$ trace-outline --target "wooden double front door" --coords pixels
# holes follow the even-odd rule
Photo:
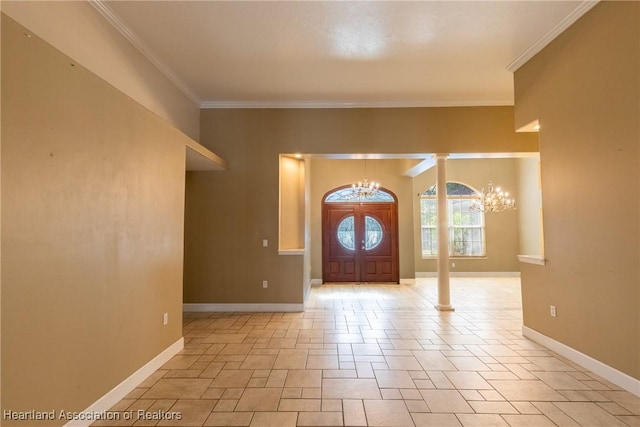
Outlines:
[[[351,282],[355,283],[388,282],[398,283],[399,277],[397,207],[397,203],[355,203],[323,203],[323,282]]]

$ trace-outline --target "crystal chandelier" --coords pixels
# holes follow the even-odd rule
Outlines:
[[[380,183],[374,181],[370,182],[366,177],[367,167],[367,161],[365,158],[364,163],[364,173],[365,177],[362,181],[352,184],[351,193],[348,197],[348,199],[353,199],[360,200],[372,197],[379,191]]]
[[[364,180],[359,182],[352,185],[352,192],[349,198],[359,200],[368,198],[372,197],[376,194],[379,189],[380,185],[378,182],[369,182],[367,178],[364,178]]]
[[[478,195],[478,199],[473,201],[470,208],[473,210],[487,213],[494,212],[498,212],[516,209],[516,203],[514,198],[510,198],[508,192],[503,192],[500,187],[494,188],[494,183],[490,180],[488,183],[488,191],[485,192],[484,187]]]

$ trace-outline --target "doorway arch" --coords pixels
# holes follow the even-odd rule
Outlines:
[[[333,189],[325,194],[322,200],[322,271],[323,283],[341,282],[362,283],[399,283],[398,216],[397,196],[386,188],[380,188],[375,196],[365,199],[351,199],[351,186],[342,186]]]

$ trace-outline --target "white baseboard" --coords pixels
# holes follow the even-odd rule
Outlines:
[[[107,411],[137,387],[141,383],[168,361],[176,354],[184,348],[184,338],[181,338],[152,359],[126,379],[100,398],[90,406],[79,414],[78,418],[86,418],[84,419],[72,420],[65,424],[65,427],[86,427],[94,422],[96,416]]]
[[[607,380],[612,383],[637,396],[640,397],[640,380],[634,378],[585,354],[549,337],[523,325],[522,330],[522,335],[546,347]]]
[[[450,272],[450,277],[520,277],[520,272]],[[437,277],[437,272],[415,272],[416,278],[430,278]]]
[[[288,303],[185,303],[183,306],[183,312],[300,312],[304,311],[304,304]]]
[[[317,286],[319,286],[323,284],[323,283],[322,279],[311,279],[311,285],[312,287]]]

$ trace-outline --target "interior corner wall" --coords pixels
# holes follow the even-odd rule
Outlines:
[[[127,40],[87,1],[11,1],[3,0],[3,12],[60,51],[80,63],[86,68],[174,126],[195,140],[199,140],[199,129],[200,108],[198,103],[186,95]]]
[[[1,170],[0,173],[0,368],[2,365],[2,311],[1,309],[2,305],[2,252],[1,238],[2,234],[2,186]],[[1,120],[2,114],[1,101],[0,104],[0,166],[2,163],[2,125]],[[0,408],[2,408],[2,386],[1,388],[2,380],[2,369],[0,369]],[[0,54],[0,82],[2,74],[1,71],[2,68],[1,53]],[[0,19],[2,13],[2,3],[0,0]],[[2,18],[0,20],[0,35],[2,30]],[[0,86],[0,100],[2,99],[1,90],[1,83]]]
[[[311,179],[311,269],[313,279],[322,279],[322,200],[326,193],[338,187],[351,184],[364,178],[365,162],[361,160],[342,160],[315,158],[311,160],[313,172]],[[413,259],[413,203],[411,178],[403,175],[405,162],[400,160],[368,160],[366,164],[368,178],[380,182],[383,188],[394,193],[398,200],[398,220],[399,272],[402,279],[415,277],[415,271]]]
[[[636,379],[640,378],[640,112],[640,2],[600,2],[515,73],[516,127],[538,119],[541,127],[539,134],[546,266],[522,264],[522,286],[524,325]],[[549,317],[549,305],[557,306],[557,318]]]
[[[181,338],[185,150],[186,136],[36,36],[26,37],[28,30],[2,14],[1,218],[2,290],[1,324],[2,376],[2,410],[23,411],[82,411]],[[65,420],[38,423],[33,420],[11,421],[4,419],[1,425],[62,425]],[[163,326],[163,313],[169,313],[169,325]]]
[[[469,257],[452,257],[451,260],[456,266],[450,268],[451,273],[482,272],[519,272],[519,264],[517,260],[519,236],[518,231],[518,215],[517,210],[504,212],[485,214],[485,229],[486,257],[473,258]],[[451,159],[446,162],[447,181],[459,182],[468,185],[477,190],[485,189],[490,178],[505,191],[509,192],[517,201],[520,196],[517,191],[518,166],[517,159]],[[417,176],[413,180],[414,208],[413,206],[415,268],[417,272],[437,272],[437,258],[423,258],[422,253],[420,200],[419,196],[436,183],[436,171],[434,167]]]

